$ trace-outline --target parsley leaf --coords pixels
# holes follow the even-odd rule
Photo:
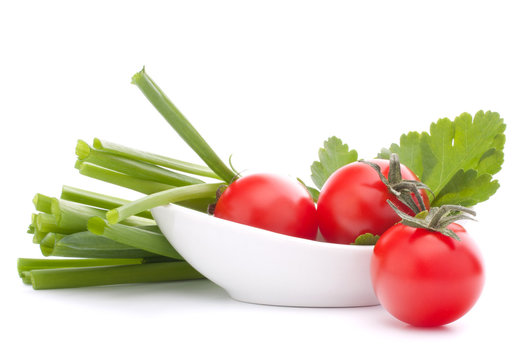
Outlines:
[[[500,170],[504,159],[503,150],[505,140],[504,131],[506,126],[498,113],[478,111],[473,118],[469,113],[463,113],[452,121],[446,118],[440,119],[436,122],[431,124],[429,132],[410,132],[401,136],[399,145],[393,143],[389,149],[384,149],[377,155],[381,158],[389,158],[390,153],[397,152],[402,163],[408,167],[432,190],[436,197],[432,201],[432,206],[439,206],[443,204],[456,204],[466,206],[471,206],[486,200],[495,193],[499,186],[497,180],[493,180],[492,176]]]
[[[358,245],[375,245],[379,239],[381,237],[378,235],[374,235],[370,233],[365,233],[358,236],[353,244]]]
[[[348,144],[343,144],[342,140],[334,136],[324,142],[324,147],[320,149],[318,153],[320,161],[315,161],[311,166],[311,178],[318,189],[321,189],[328,178],[332,173],[343,166],[356,161],[358,157],[356,150],[349,150]]]
[[[320,194],[319,190],[316,189],[305,184],[306,183],[299,178],[296,179],[306,188],[306,189],[312,198],[314,202],[317,202]]]
[[[441,191],[432,202],[432,205],[438,207],[442,205],[449,204],[459,205],[469,207],[486,200],[498,190],[499,184],[497,180],[492,180],[492,176],[486,173],[479,176],[477,171],[471,169],[466,172],[462,170],[458,171],[448,184]]]

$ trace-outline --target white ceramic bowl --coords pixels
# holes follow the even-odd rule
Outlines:
[[[273,305],[311,307],[347,307],[377,305],[379,303],[373,291],[369,269],[373,246],[341,245],[301,239],[264,230],[228,221],[173,204],[152,209],[152,213],[160,229],[177,251],[194,267],[207,278],[226,290],[233,299],[245,302]]]

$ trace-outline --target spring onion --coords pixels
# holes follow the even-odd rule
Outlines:
[[[85,267],[69,268],[41,269],[22,272],[22,276],[25,282],[31,284],[35,290],[47,289],[70,288],[107,285],[156,282],[176,281],[200,279],[204,277],[186,262],[159,262],[157,263]]]

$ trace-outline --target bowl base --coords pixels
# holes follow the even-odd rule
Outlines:
[[[375,306],[380,305],[377,299],[363,299],[359,302],[356,298],[353,302],[349,299],[345,300],[328,302],[326,298],[324,301],[315,301],[292,299],[280,299],[258,298],[244,295],[236,294],[227,291],[228,295],[234,300],[245,303],[270,306],[293,307],[316,308],[340,308],[363,307]]]

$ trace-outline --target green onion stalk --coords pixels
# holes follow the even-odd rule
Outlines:
[[[205,212],[210,204],[215,202],[218,188],[235,180],[238,174],[225,164],[143,69],[134,75],[132,81],[182,138],[200,157],[206,165],[199,165],[139,150],[96,138],[91,145],[79,139],[75,151],[78,158],[75,166],[80,174],[141,193],[143,196],[134,201],[64,185],[59,199],[39,193],[32,199],[36,210],[32,217],[27,232],[33,235],[33,242],[39,245],[43,256],[63,258],[29,259],[21,257],[18,261],[18,272],[24,283],[32,285],[34,289],[51,289],[147,282],[190,280],[203,278],[171,245],[157,227],[150,210],[155,207],[173,203]],[[212,183],[202,179],[213,179]]]
[[[219,179],[221,178],[208,167],[179,160],[164,156],[142,151],[96,138],[93,141],[93,148],[112,154],[118,155],[132,160],[136,160],[168,168],[190,174],[202,176],[215,179]]]
[[[237,174],[232,171],[218,156],[187,119],[176,107],[153,80],[150,78],[144,68],[132,77],[132,84],[136,85],[150,102],[188,145],[195,151],[214,173],[218,175],[225,183],[230,183],[237,178]]]
[[[141,179],[154,181],[173,186],[180,186],[203,183],[203,181],[194,177],[175,172],[155,165],[127,158],[91,148],[88,144],[81,140],[77,141],[76,153],[79,160],[90,163],[112,170],[137,178]]]
[[[21,276],[24,282],[32,285],[35,290],[69,288],[136,283],[141,283],[175,281],[203,279],[203,276],[186,262],[159,262],[153,263],[98,266],[69,267],[38,269],[21,272]]]

